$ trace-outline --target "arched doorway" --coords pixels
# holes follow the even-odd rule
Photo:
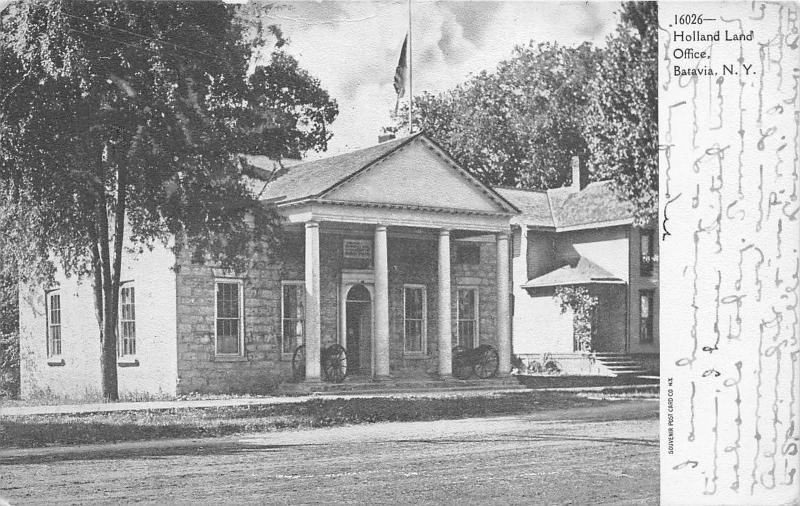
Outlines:
[[[371,374],[372,358],[372,298],[369,290],[363,284],[355,284],[348,290],[346,300],[346,308],[345,331],[349,374],[362,374],[367,375]]]

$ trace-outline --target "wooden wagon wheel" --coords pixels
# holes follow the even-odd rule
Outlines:
[[[347,372],[347,361],[345,348],[338,344],[334,344],[325,349],[323,354],[322,367],[326,380],[336,383],[340,383],[346,378]]]
[[[302,381],[305,379],[306,369],[305,350],[305,346],[301,345],[296,348],[292,358],[292,373],[294,381]]]
[[[483,345],[478,348],[481,350],[474,365],[474,369],[476,376],[482,379],[486,379],[494,377],[497,373],[499,368],[499,356],[496,350],[491,346],[487,345]]]
[[[465,380],[469,378],[472,374],[473,369],[470,363],[467,350],[461,346],[457,346],[452,349],[452,374],[458,379]]]

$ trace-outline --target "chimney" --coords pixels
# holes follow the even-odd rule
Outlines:
[[[383,143],[387,141],[392,140],[396,137],[394,133],[386,133],[378,136],[378,141],[379,143]]]
[[[588,173],[580,156],[574,155],[571,159],[572,178],[571,187],[574,191],[579,191],[584,189],[588,183]]]

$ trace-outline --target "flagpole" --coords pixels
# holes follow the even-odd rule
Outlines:
[[[412,0],[408,0],[408,40],[407,63],[408,67],[409,101],[408,114],[409,130],[409,134],[413,133],[413,78],[412,55],[412,25],[411,21],[412,17],[411,4]]]

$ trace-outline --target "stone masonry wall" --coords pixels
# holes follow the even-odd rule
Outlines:
[[[289,380],[291,373],[291,355],[280,354],[281,322],[281,281],[302,281],[304,277],[303,237],[299,235],[293,243],[298,247],[288,248],[278,259],[260,258],[248,272],[230,279],[241,279],[244,293],[244,352],[241,357],[217,357],[214,350],[215,280],[227,274],[211,266],[194,264],[186,257],[181,259],[177,282],[178,354],[178,393],[200,392],[215,393],[268,393],[281,381]],[[390,229],[388,247],[389,275],[390,361],[391,375],[398,377],[426,377],[436,372],[438,348],[437,309],[437,244],[435,239],[410,239],[393,237]],[[457,329],[456,320],[457,288],[462,285],[479,287],[480,315],[480,343],[496,344],[495,320],[496,304],[495,243],[491,242],[478,243],[480,248],[480,265],[462,265],[457,262],[456,249],[460,241],[452,241],[451,272],[453,332]],[[323,348],[338,341],[339,288],[343,266],[342,245],[345,235],[328,233],[323,230],[320,239],[321,333]],[[426,286],[427,302],[427,355],[410,357],[403,350],[403,284],[417,284]]]

